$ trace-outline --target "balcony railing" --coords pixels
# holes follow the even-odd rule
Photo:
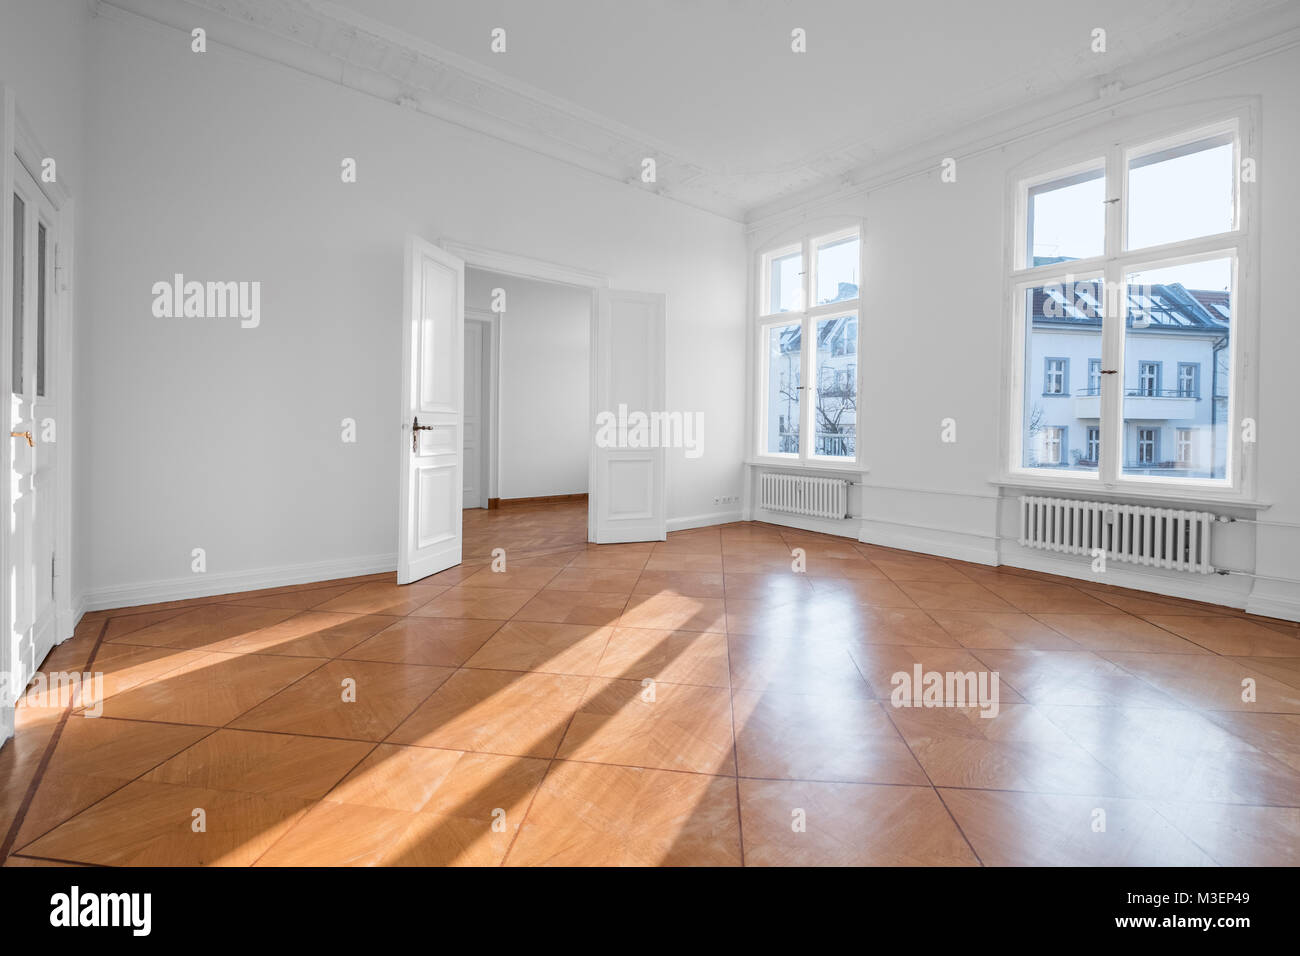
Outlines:
[[[818,431],[816,435],[814,451],[815,456],[853,458],[856,454],[856,437],[854,433],[832,433]],[[781,432],[779,438],[779,451],[785,454],[797,454],[799,450],[798,432]]]
[[[816,437],[815,454],[821,456],[854,458],[855,454],[855,436],[851,434],[818,432]]]
[[[1200,400],[1199,390],[1173,389],[1144,389],[1140,387],[1126,389],[1124,393],[1126,397],[1146,397],[1169,398],[1191,399]],[[1101,393],[1100,387],[1089,387],[1075,390],[1075,395],[1082,397],[1099,397]]]

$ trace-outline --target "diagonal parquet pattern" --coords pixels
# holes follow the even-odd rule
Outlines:
[[[1300,863],[1300,629],[1217,607],[1014,570],[982,567],[752,522],[674,533],[663,543],[587,546],[581,502],[466,513],[466,564],[404,588],[384,575],[90,614],[43,665],[43,672],[103,672],[102,715],[89,717],[85,703],[29,699],[18,709],[18,735],[0,751],[0,825],[7,865],[740,865],[1188,865]],[[893,707],[892,675],[922,671],[999,673],[999,713],[986,719],[976,707]],[[494,573],[486,562],[495,547],[507,549],[507,571]],[[791,549],[804,549],[807,572],[792,572]]]

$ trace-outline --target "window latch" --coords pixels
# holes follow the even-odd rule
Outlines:
[[[1099,373],[1105,375],[1118,374],[1118,370],[1103,370]]]
[[[1119,197],[1112,198],[1103,200],[1103,204],[1113,204],[1119,202]]]

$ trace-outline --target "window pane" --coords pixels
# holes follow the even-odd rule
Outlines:
[[[46,245],[46,226],[39,222],[38,227],[37,260],[38,286],[37,291],[36,340],[36,373],[37,395],[43,397],[45,393],[45,348],[46,326],[46,291],[48,283]]]
[[[770,260],[769,283],[770,281],[769,312],[776,313],[802,310],[802,253],[797,251]]]
[[[858,274],[859,270],[860,238],[856,236],[834,240],[816,246],[816,304],[820,305],[858,298],[859,290]]]
[[[801,351],[801,324],[771,326],[766,330],[768,359],[767,380],[767,427],[766,452],[777,454],[797,454],[799,450]]]
[[[1232,260],[1228,258],[1132,273],[1127,277],[1128,307],[1124,340],[1124,379],[1123,474],[1181,478],[1225,478],[1230,432],[1227,418],[1231,381],[1231,300]]]
[[[816,324],[817,340],[817,357],[816,374],[817,390],[814,417],[816,432],[813,454],[818,456],[852,459],[856,457],[856,415],[858,358],[856,352],[858,333],[858,319],[856,314],[818,320]]]
[[[1026,327],[1022,438],[1022,465],[1026,467],[1096,473],[1100,446],[1101,340],[1102,330],[1100,280],[1091,280],[1042,286],[1025,290]]]
[[[25,221],[25,205],[16,193],[13,198],[13,224],[14,228],[13,241],[13,285],[11,390],[16,394],[23,393],[23,337],[25,260],[24,253]]]
[[[1133,249],[1220,233],[1234,229],[1234,195],[1233,142],[1230,134],[1134,158],[1129,164],[1128,229],[1127,247]]]
[[[1027,265],[1034,266],[1101,255],[1104,251],[1105,229],[1105,179],[1103,167],[1029,188],[1028,198],[1028,244]]]

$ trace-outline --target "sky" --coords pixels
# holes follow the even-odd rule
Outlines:
[[[1129,186],[1129,250],[1217,233],[1232,228],[1233,177],[1233,145],[1227,144],[1131,170]],[[1035,196],[1034,200],[1033,255],[1081,258],[1102,255],[1104,242],[1105,190],[1104,176]],[[1147,279],[1142,281],[1181,281],[1188,288],[1226,290],[1231,277],[1223,259],[1178,267],[1177,274],[1165,279]]]

